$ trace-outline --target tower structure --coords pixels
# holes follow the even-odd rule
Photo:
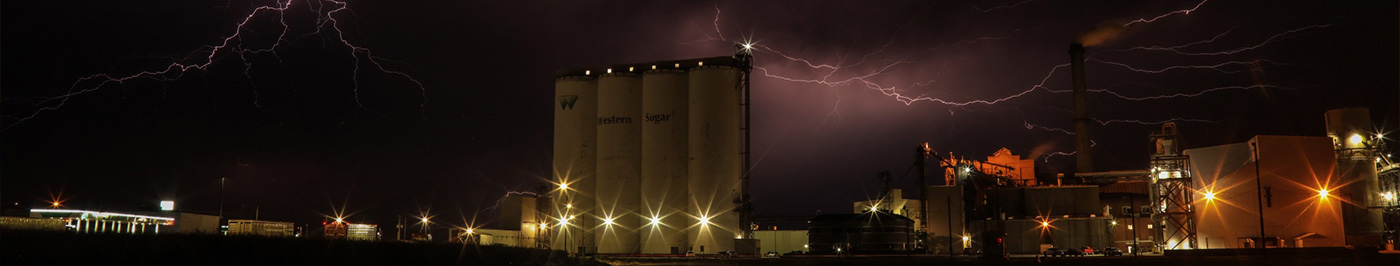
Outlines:
[[[1150,135],[1151,142],[1155,147],[1154,152],[1149,159],[1151,187],[1153,203],[1151,212],[1152,224],[1158,227],[1156,238],[1164,242],[1159,243],[1165,249],[1194,249],[1197,244],[1196,221],[1194,205],[1194,191],[1190,189],[1193,181],[1189,156],[1181,152],[1176,124],[1169,122],[1162,126],[1161,131]]]

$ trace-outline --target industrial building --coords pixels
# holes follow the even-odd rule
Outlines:
[[[324,231],[325,238],[330,239],[339,239],[355,241],[376,241],[380,239],[380,234],[378,225],[374,224],[349,223],[338,219],[325,224]]]
[[[916,214],[922,209],[920,203],[917,199],[910,199],[904,198],[903,189],[890,189],[886,196],[879,199],[863,201],[857,201],[853,203],[853,213],[859,213],[869,211],[881,211],[903,216],[913,221],[913,228],[922,228],[923,223]]]
[[[780,254],[804,254],[808,252],[809,242],[808,230],[780,230],[775,229],[771,230],[754,230],[754,238],[758,240],[760,244],[759,251],[766,253],[770,251]]]
[[[296,236],[296,227],[293,223],[285,222],[238,219],[229,219],[228,226],[227,235],[234,236],[242,235],[249,236],[276,237],[292,237]]]
[[[747,79],[752,57],[746,46],[733,56],[619,65],[563,70],[557,75],[554,132],[553,181],[557,186],[550,196],[555,199],[548,215],[552,221],[549,245],[553,248],[581,253],[626,254],[656,254],[713,253],[727,250],[749,255],[758,249],[751,232],[744,181],[747,167]]]
[[[78,233],[113,233],[146,234],[174,233],[189,234],[219,234],[220,225],[218,216],[183,212],[162,211],[158,212],[111,212],[63,209],[31,209],[30,214],[32,218],[56,219],[64,221],[65,226]]]
[[[945,186],[927,186],[921,195],[924,229],[933,239],[945,238],[948,252],[955,252],[960,239],[962,247],[996,253],[1035,253],[1050,247],[1115,246],[1134,253],[1209,248],[1355,246],[1377,246],[1394,241],[1399,216],[1396,191],[1400,186],[1400,168],[1381,152],[1386,137],[1372,126],[1367,108],[1336,109],[1326,113],[1327,136],[1258,136],[1247,142],[1183,150],[1175,124],[1169,123],[1147,137],[1154,148],[1144,169],[1097,171],[1093,170],[1082,46],[1074,43],[1070,49],[1074,104],[1076,170],[1058,175],[1054,183],[1043,184],[1034,177],[1034,161],[1023,160],[1006,149],[998,150],[984,162],[936,154],[925,144],[917,149],[916,166],[922,166],[925,159],[934,158],[945,167]],[[876,206],[881,202],[898,203],[884,199],[854,203],[858,206]],[[930,252],[941,252],[939,243],[930,243]]]
[[[1195,206],[1198,248],[1244,248],[1262,245],[1269,247],[1380,246],[1386,233],[1382,221],[1382,208],[1393,205],[1394,191],[1381,189],[1377,170],[1392,165],[1377,152],[1384,136],[1374,132],[1366,108],[1349,108],[1329,111],[1326,115],[1328,136],[1256,136],[1247,142],[1221,145],[1186,150],[1198,179],[1191,184],[1198,197]]]
[[[548,248],[550,232],[557,227],[551,227],[547,217],[551,202],[549,198],[526,194],[511,194],[501,199],[498,206],[499,216],[495,228],[449,228],[448,241],[454,243],[470,243],[482,245],[502,245],[515,247]]]
[[[813,254],[838,254],[847,253],[880,254],[911,253],[916,249],[915,227],[913,221],[907,217],[877,210],[851,214],[822,214],[810,219],[808,227],[808,249]]]

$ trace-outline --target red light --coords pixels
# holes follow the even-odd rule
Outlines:
[[[998,245],[1002,245],[1003,244],[1003,240],[1002,238],[998,238],[997,237],[996,242]]]

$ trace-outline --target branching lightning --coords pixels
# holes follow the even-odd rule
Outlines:
[[[1227,50],[1210,52],[1190,52],[1182,50],[1189,47],[1202,44],[1212,43],[1224,36],[1232,32],[1233,28],[1210,39],[1174,46],[1167,47],[1157,46],[1141,46],[1124,49],[1112,50],[1117,52],[1138,51],[1165,51],[1174,53],[1179,55],[1194,56],[1207,56],[1232,55],[1257,49],[1266,46],[1275,41],[1296,37],[1298,33],[1316,29],[1331,27],[1332,23],[1326,24],[1315,24],[1284,31],[1273,35],[1256,44]]]
[[[1189,9],[1185,9],[1173,11],[1154,17],[1150,19],[1145,18],[1141,18],[1122,24],[1122,26],[1129,26],[1134,24],[1143,23],[1151,23],[1163,18],[1178,14],[1187,15],[1195,11],[1205,4],[1209,0],[1205,0],[1197,4],[1193,7]]]
[[[754,68],[756,75],[785,82],[825,86],[829,88],[856,88],[877,91],[905,105],[926,102],[950,107],[989,106],[1016,100],[1038,91],[1057,94],[1072,92],[1068,89],[1053,89],[1046,85],[1056,74],[1065,75],[1070,64],[1051,65],[1039,82],[999,97],[964,99],[955,100],[927,94],[911,94],[907,88],[922,87],[947,90],[934,85],[938,78],[904,84],[906,89],[888,83],[894,72],[921,67],[929,63],[921,60],[925,55],[940,52],[938,48],[1010,39],[1019,29],[1005,36],[968,39],[907,53],[890,54],[897,38],[892,37],[869,51],[851,56],[837,56],[834,61],[823,61],[787,52],[771,44],[754,44],[759,55],[772,55],[774,60],[759,60]],[[1172,46],[1143,46],[1113,50],[1100,50],[1109,53],[1122,53],[1162,51],[1184,56],[1211,56],[1234,55],[1258,49],[1283,40],[1299,36],[1303,33],[1332,26],[1328,23],[1305,26],[1280,32],[1251,45],[1214,51],[1202,51],[1201,47],[1218,43],[1236,33],[1237,25],[1205,39]],[[1184,64],[1148,67],[1139,66],[1134,63],[1103,59],[1090,56],[1085,61],[1147,75],[1155,75],[1194,71],[1212,71],[1227,75],[1256,72],[1265,67],[1290,67],[1294,64],[1263,58],[1248,60],[1223,60],[1205,64]],[[1108,95],[1123,101],[1186,100],[1228,91],[1281,89],[1292,89],[1281,85],[1260,83],[1249,85],[1234,85],[1200,88],[1180,88],[1171,92],[1142,95],[1133,95],[1109,89],[1088,89],[1090,93]],[[1187,122],[1217,124],[1222,121],[1196,118],[1177,117],[1157,120],[1118,118],[1093,120],[1103,126],[1118,124],[1153,125],[1169,122]],[[1205,7],[1209,0],[1202,0],[1186,9],[1172,10],[1155,16],[1139,18],[1122,23],[1119,27],[1150,24],[1176,15],[1188,15]],[[716,5],[714,17],[710,22],[712,29],[700,30],[705,39],[696,42],[708,41],[735,42],[727,38],[720,25],[721,11]],[[1073,135],[1071,130],[1044,126],[1025,121],[1021,125],[1028,130],[1036,130]],[[983,8],[973,5],[974,9],[984,13],[1013,8],[1035,1],[1024,0],[1012,4]],[[1074,155],[1074,152],[1054,152],[1043,156],[1045,160],[1058,156]],[[834,107],[827,117],[840,113]],[[791,73],[812,73],[804,76]],[[946,66],[947,62],[932,62]]]
[[[375,55],[373,50],[355,43],[345,37],[341,22],[342,13],[354,13],[344,0],[311,0],[305,1],[279,0],[270,5],[258,6],[233,26],[233,33],[222,38],[218,44],[203,46],[188,53],[184,59],[171,62],[163,67],[144,70],[129,74],[99,73],[80,78],[71,83],[65,93],[43,99],[34,104],[37,109],[18,116],[5,116],[15,121],[7,125],[7,129],[36,117],[45,112],[60,109],[71,99],[116,84],[142,79],[169,81],[178,80],[188,73],[196,71],[204,71],[224,58],[235,55],[244,65],[244,75],[251,79],[253,63],[248,56],[266,53],[281,61],[277,52],[293,33],[287,19],[288,12],[292,12],[294,3],[305,3],[306,9],[317,16],[314,31],[301,36],[322,35],[322,29],[334,30],[333,40],[349,50],[349,55],[355,59],[351,76],[355,84],[353,91],[358,108],[372,111],[364,106],[359,97],[359,73],[363,63],[369,63],[375,69],[383,73],[400,77],[418,88],[423,99],[419,106],[421,110],[426,103],[426,90],[422,83],[408,73],[386,67],[383,62],[389,60]],[[273,16],[282,25],[274,42],[265,46],[257,47],[243,39],[258,30],[249,29],[249,23],[268,16]],[[258,91],[253,89],[253,105],[259,108]]]

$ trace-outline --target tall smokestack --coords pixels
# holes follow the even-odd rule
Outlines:
[[[1089,130],[1089,125],[1087,91],[1085,83],[1084,70],[1084,48],[1082,44],[1077,42],[1071,44],[1068,52],[1071,58],[1072,80],[1073,89],[1072,93],[1074,101],[1073,105],[1074,109],[1073,116],[1073,120],[1075,129],[1076,165],[1076,172],[1084,173],[1093,171],[1091,148],[1091,140]]]

